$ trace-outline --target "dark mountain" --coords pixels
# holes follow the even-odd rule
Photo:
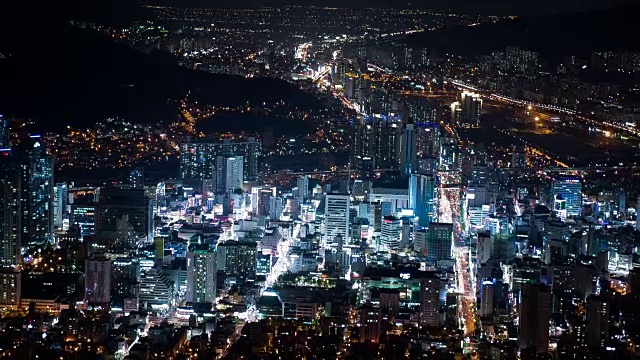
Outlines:
[[[409,38],[407,43],[417,46],[424,46],[446,52],[465,56],[485,54],[495,50],[503,50],[508,46],[516,46],[540,52],[548,61],[556,61],[567,55],[586,55],[595,50],[623,50],[636,51],[640,50],[640,44],[634,37],[637,14],[640,13],[640,3],[617,6],[611,9],[537,16],[523,17],[512,20],[506,20],[498,23],[472,27],[446,29],[442,31],[418,34]]]
[[[75,7],[63,3],[60,8],[50,5],[48,13],[32,12],[28,18],[22,16],[11,18],[5,13],[1,16],[5,21],[0,23],[4,39],[0,43],[0,115],[34,119],[43,130],[58,128],[63,125],[88,126],[107,117],[119,117],[142,123],[155,123],[162,120],[176,118],[177,108],[174,101],[191,92],[196,99],[213,104],[232,105],[249,103],[284,101],[292,106],[313,107],[317,104],[312,96],[283,81],[272,79],[246,79],[242,77],[211,74],[180,67],[169,53],[140,53],[123,44],[116,43],[98,33],[71,27],[68,19],[79,19],[107,24],[123,25],[129,23],[138,10],[133,1],[116,0],[112,1],[98,1],[94,4]]]

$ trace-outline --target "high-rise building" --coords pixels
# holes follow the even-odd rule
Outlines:
[[[95,235],[95,230],[97,219],[97,206],[94,204],[75,203],[71,205],[70,220],[70,225],[78,226],[80,230],[80,239],[82,239],[86,236],[91,236]]]
[[[438,261],[441,260],[452,260],[453,233],[453,224],[449,223],[435,223],[430,223],[426,233],[427,258]]]
[[[60,229],[63,227],[63,223],[64,217],[68,203],[68,189],[66,183],[57,183],[54,188],[54,197],[53,201],[54,207],[53,206],[54,220],[54,226]]]
[[[111,187],[100,188],[98,207],[97,210],[97,220],[95,232],[97,236],[106,236],[115,237],[118,232],[118,222],[127,216],[134,233],[139,237],[144,238],[150,241],[153,239],[153,211],[151,201],[146,197],[143,189],[131,189]]]
[[[22,274],[17,268],[0,268],[0,309],[17,309],[20,305],[22,290],[21,292]]]
[[[494,308],[494,298],[495,284],[493,279],[487,279],[482,281],[481,286],[481,293],[480,297],[481,299],[479,313],[480,317],[489,317],[493,316]]]
[[[272,196],[269,200],[270,204],[269,205],[269,218],[274,220],[278,220],[282,214],[284,208],[282,199],[278,197]]]
[[[92,303],[108,304],[110,302],[111,290],[112,267],[111,260],[105,259],[87,259],[85,262],[85,298],[87,302]]]
[[[180,170],[181,178],[187,182],[194,181],[199,185],[202,180],[211,178],[216,168],[217,156],[241,156],[243,159],[243,180],[248,181],[252,181],[257,180],[259,173],[259,168],[258,164],[261,152],[261,143],[253,137],[248,137],[246,141],[242,142],[232,142],[228,139],[224,139],[223,142],[208,143],[194,142],[182,143],[180,147]]]
[[[479,94],[464,91],[461,95],[461,121],[464,125],[471,126],[479,126],[482,107],[482,100]]]
[[[411,174],[409,186],[409,207],[413,209],[414,213],[418,220],[418,225],[422,227],[427,227],[434,218],[436,214],[436,187],[434,177],[430,175],[418,174]]]
[[[173,305],[175,289],[178,285],[169,279],[162,269],[154,267],[144,272],[141,276],[139,290],[139,299],[145,309],[148,308],[167,309]]]
[[[579,178],[571,177],[558,177],[552,181],[551,192],[551,197],[559,195],[566,200],[566,211],[568,216],[580,216],[582,207],[582,185]]]
[[[430,326],[438,326],[440,322],[439,312],[440,308],[440,292],[442,284],[440,279],[434,276],[426,276],[420,280],[420,324]]]
[[[401,168],[401,172],[406,176],[411,176],[417,169],[417,154],[416,133],[414,124],[406,124],[404,129],[402,133],[401,142],[401,160],[400,164]]]
[[[402,220],[393,216],[385,216],[382,221],[381,227],[380,242],[380,250],[399,250],[401,245],[402,231]]]
[[[243,181],[243,156],[218,156],[216,163],[216,192],[222,194],[229,194],[233,192],[237,189],[242,189]]]
[[[400,129],[399,122],[392,119],[378,119],[374,124],[374,141],[373,154],[375,159],[374,164],[376,168],[387,169],[397,169],[400,163],[399,159],[400,147]]]
[[[369,305],[364,305],[359,309],[358,316],[358,320],[360,332],[359,337],[361,343],[369,342],[378,343],[380,339],[382,323],[382,314],[381,309]]]
[[[587,342],[601,348],[604,347],[609,339],[609,330],[610,318],[609,320],[610,306],[609,301],[601,296],[592,295],[587,300]]]
[[[187,252],[187,286],[186,299],[188,302],[201,303],[214,303],[216,294],[216,253],[207,247],[200,247],[196,246]]]
[[[133,188],[140,189],[144,188],[144,168],[140,167],[136,167],[129,172],[129,185]]]
[[[22,241],[33,243],[40,243],[52,240],[54,227],[53,208],[53,158],[46,154],[46,147],[37,134],[29,137],[26,145],[20,149],[20,153],[17,158],[19,164],[21,181],[21,192],[20,196],[22,217],[21,221],[22,235]]]
[[[636,203],[636,230],[639,231],[640,231],[640,196],[638,196]]]
[[[217,254],[216,265],[216,270],[224,272],[226,277],[237,277],[245,279],[254,279],[256,275],[256,266],[257,262],[256,258],[257,246],[256,242],[234,241],[227,241],[218,244],[216,250]]]
[[[11,135],[9,129],[9,120],[2,117],[4,116],[0,115],[0,152],[6,152],[10,151],[11,147]]]
[[[303,175],[297,179],[298,197],[299,202],[300,204],[304,204],[308,197],[309,189],[309,178],[307,175]]]
[[[328,245],[332,244],[334,239],[338,236],[340,236],[344,239],[349,239],[350,209],[350,196],[345,194],[346,195],[327,194],[325,197],[325,207],[324,211],[325,223],[325,243]]]
[[[21,216],[21,201],[20,197],[22,193],[20,179],[10,159],[0,159],[0,266],[15,266],[20,262],[21,256],[22,230],[21,222],[23,218]]]
[[[538,353],[546,353],[548,350],[549,336],[549,322],[551,314],[551,294],[550,289],[545,285],[539,284],[524,283],[521,288],[520,298],[519,321],[519,345],[520,349],[534,349]]]

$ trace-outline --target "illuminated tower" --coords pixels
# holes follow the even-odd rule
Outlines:
[[[215,301],[216,289],[216,255],[214,251],[204,247],[196,247],[187,252],[187,288],[186,299],[188,302],[203,303],[212,303]]]
[[[46,147],[38,135],[30,136],[25,147],[20,150],[19,160],[21,183],[21,196],[20,194],[22,219],[21,218],[22,239],[32,243],[41,243],[52,240],[54,227],[53,208],[53,158],[46,154]]]
[[[0,266],[12,266],[17,265],[20,261],[21,241],[22,237],[21,224],[21,203],[20,198],[21,192],[20,183],[20,179],[17,172],[9,158],[5,159],[0,159]]]
[[[402,134],[401,141],[401,171],[405,176],[409,176],[416,171],[417,167],[417,156],[416,139],[415,124],[406,124]]]
[[[435,215],[436,188],[434,177],[430,175],[418,174],[411,174],[409,186],[409,207],[413,209],[415,215],[418,219],[418,225],[426,228],[433,219]]]

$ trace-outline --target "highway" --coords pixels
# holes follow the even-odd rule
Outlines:
[[[570,115],[579,120],[590,125],[601,126],[605,126],[631,134],[637,137],[640,137],[640,130],[635,128],[619,124],[604,120],[596,120],[582,113],[580,113],[575,110],[549,104],[539,103],[513,98],[498,94],[488,92],[470,84],[466,84],[460,81],[454,79],[446,78],[445,81],[449,82],[457,87],[478,92],[483,97],[492,100],[513,105],[524,107],[529,107],[529,106],[566,115]]]

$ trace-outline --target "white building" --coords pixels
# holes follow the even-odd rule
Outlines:
[[[325,242],[326,246],[330,246],[333,242],[336,236],[340,236],[346,241],[349,237],[349,232],[350,216],[349,212],[350,206],[350,195],[333,195],[329,194],[325,196]]]

